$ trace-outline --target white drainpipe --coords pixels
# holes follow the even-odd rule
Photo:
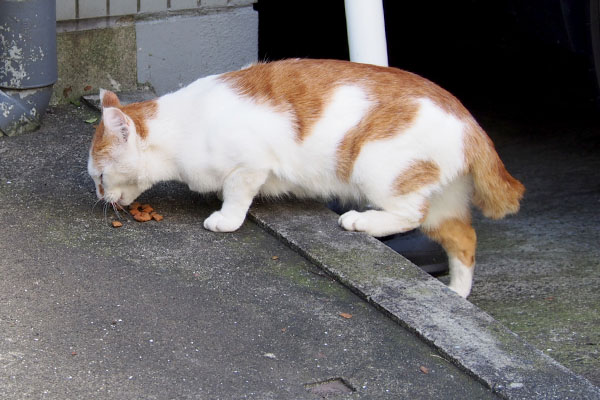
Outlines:
[[[383,66],[388,66],[388,62],[383,7],[382,0],[345,0],[345,9],[350,55],[351,61],[371,64]]]

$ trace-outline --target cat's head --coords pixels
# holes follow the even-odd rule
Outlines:
[[[147,135],[144,118],[148,118],[148,104],[139,103],[126,106],[122,106],[117,96],[112,92],[100,89],[100,99],[102,107],[102,119],[96,129],[90,149],[88,163],[88,172],[94,181],[98,198],[112,204],[128,205],[150,186],[140,169],[140,155],[143,150],[145,135]]]

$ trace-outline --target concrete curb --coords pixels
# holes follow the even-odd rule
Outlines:
[[[470,373],[498,394],[507,399],[600,399],[600,389],[531,346],[480,309],[460,297],[439,282],[377,240],[366,235],[343,231],[337,225],[335,215],[323,206],[315,203],[306,203],[299,207],[297,203],[259,204],[251,208],[250,217],[263,227],[362,297],[386,313],[394,320],[416,333],[455,363]]]

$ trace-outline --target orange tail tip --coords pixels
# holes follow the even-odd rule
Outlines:
[[[494,219],[499,219],[509,214],[517,213],[520,207],[520,203],[525,191],[525,186],[508,172],[499,157],[492,142],[487,135],[476,123],[469,132],[466,145],[466,154],[474,184],[474,190],[473,203],[480,208],[485,216]]]

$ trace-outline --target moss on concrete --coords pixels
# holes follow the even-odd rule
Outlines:
[[[518,308],[499,304],[481,304],[492,316],[502,322],[510,329],[539,349],[571,370],[594,380],[600,375],[597,371],[598,360],[600,356],[600,331],[598,327],[600,323],[600,304],[589,304],[590,298],[586,296],[586,300],[578,302],[577,297],[564,294],[563,296],[549,296],[545,298],[521,298]]]
[[[58,80],[54,87],[51,104],[65,103],[79,99],[82,95],[97,92],[100,87],[118,91],[131,90],[135,89],[137,84],[136,45],[135,28],[133,24],[129,26],[122,26],[103,29],[58,33],[57,38],[58,68]]]

